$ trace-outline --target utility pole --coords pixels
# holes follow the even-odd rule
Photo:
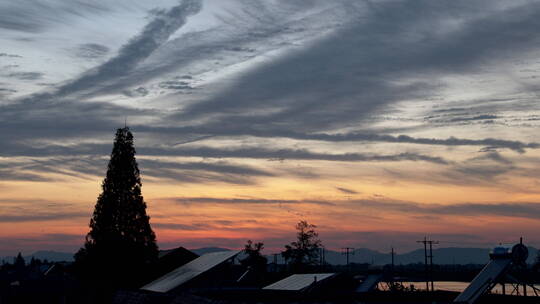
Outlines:
[[[341,253],[346,255],[346,264],[348,269],[349,267],[349,254],[355,255],[354,254],[354,248],[348,247],[344,247],[346,248],[342,248],[343,251],[345,251]]]
[[[319,259],[320,267],[321,271],[324,271],[325,265],[325,259],[324,255],[325,253],[325,249],[326,248],[323,247],[319,248]]]
[[[417,243],[423,243],[424,247],[425,266],[425,269],[426,291],[429,291],[428,275],[428,271],[427,248],[427,240],[425,236],[423,241],[417,241]]]
[[[432,248],[433,244],[438,244],[438,241],[429,241],[429,245],[430,255],[429,254],[430,262],[430,270],[431,286],[431,290],[434,291],[434,287],[433,272],[433,255]]]
[[[395,252],[393,247],[391,247],[391,267],[392,277],[394,274],[394,270],[395,264],[394,262]]]
[[[391,247],[391,275],[390,282],[392,290],[394,290],[395,286],[394,282],[395,276],[395,259],[394,261],[395,256],[395,252],[393,247]]]
[[[426,291],[430,291],[430,286],[429,282],[431,282],[431,291],[434,291],[433,270],[433,255],[432,248],[434,244],[439,244],[439,242],[437,241],[432,240],[428,240],[426,236],[422,241],[417,241],[417,243],[424,243],[425,265],[426,287]],[[429,255],[427,250],[429,244]],[[429,259],[429,267],[428,264],[428,257]]]

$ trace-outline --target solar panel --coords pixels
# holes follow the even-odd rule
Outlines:
[[[365,293],[370,291],[375,288],[375,287],[378,283],[383,277],[383,275],[381,274],[370,274],[359,286],[356,290],[356,292]]]
[[[454,301],[454,303],[473,303],[489,288],[491,283],[493,282],[508,268],[512,261],[510,258],[502,258],[500,259],[494,259],[489,262],[476,277],[472,280],[470,284]]]
[[[312,285],[329,278],[335,275],[335,273],[321,273],[317,274],[295,274],[288,277],[265,287],[262,289],[271,290],[280,290],[299,291]]]
[[[167,274],[144,286],[141,289],[158,292],[167,292],[187,282],[203,273],[208,271],[234,257],[240,253],[237,251],[225,251],[219,252],[209,253],[199,257],[192,261],[182,266],[181,266]]]

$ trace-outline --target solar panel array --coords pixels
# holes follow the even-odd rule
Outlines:
[[[278,290],[299,291],[319,282],[329,278],[335,275],[335,273],[321,273],[317,274],[295,274],[288,277],[265,287],[262,289],[271,290]]]
[[[208,271],[234,257],[240,253],[237,251],[225,251],[221,252],[208,253],[178,268],[167,274],[144,286],[141,289],[158,292],[167,292],[187,282],[203,273]]]

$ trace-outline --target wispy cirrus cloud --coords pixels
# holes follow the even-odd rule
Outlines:
[[[61,212],[63,213],[51,214],[43,213],[39,214],[27,215],[12,215],[6,214],[0,215],[0,222],[7,223],[35,222],[52,221],[57,221],[70,219],[77,218],[85,218],[89,216],[89,214],[85,212]]]
[[[334,205],[332,202],[315,200],[279,200],[275,199],[253,198],[223,198],[201,197],[179,197],[175,198],[161,198],[164,200],[173,201],[177,203],[190,204],[204,203],[215,204],[281,204],[298,204],[302,203],[307,204],[324,205],[329,206]]]
[[[348,194],[358,194],[360,193],[354,190],[342,187],[336,187],[337,190],[343,193]]]
[[[64,3],[60,1],[53,1],[43,2],[41,1],[29,3],[23,2],[11,2],[7,1],[0,4],[0,29],[18,32],[29,33],[36,33],[43,32],[48,28],[56,24],[60,23],[64,20],[83,15],[86,13],[91,15],[108,11],[107,7],[96,1],[92,2],[84,1],[74,1],[70,3]],[[57,17],[61,14],[62,18],[50,18],[54,13]]]
[[[200,11],[202,4],[200,0],[184,0],[179,4],[165,11],[161,11],[143,28],[139,34],[134,37],[126,44],[122,46],[115,56],[111,58],[104,63],[88,71],[79,77],[69,81],[48,93],[40,93],[32,95],[24,100],[23,102],[39,100],[53,100],[65,97],[71,94],[92,94],[101,89],[104,84],[117,78],[127,74],[138,64],[149,56],[158,48],[167,41],[170,36],[186,23],[188,17]],[[98,50],[103,51],[103,46],[98,46],[95,44],[86,44],[82,47],[87,50],[90,48],[94,53]]]
[[[102,57],[106,55],[110,50],[107,46],[96,43],[86,43],[79,45],[75,51],[75,54],[80,57],[88,59],[94,59]]]
[[[0,57],[16,58],[22,58],[22,56],[15,54],[6,53],[2,52],[1,54],[0,52]]]
[[[403,153],[386,155],[354,153],[345,153],[341,154],[323,153],[312,152],[304,149],[284,149],[274,150],[262,148],[249,148],[229,149],[209,148],[205,147],[197,148],[173,149],[163,149],[156,148],[154,149],[149,147],[140,149],[141,153],[148,155],[159,155],[162,153],[166,155],[207,157],[216,158],[243,158],[266,159],[283,159],[306,160],[343,161],[344,162],[365,162],[420,161],[424,161],[443,165],[448,163],[444,158],[413,153]]]
[[[493,138],[475,139],[470,139],[454,137],[444,138],[435,138],[415,137],[407,135],[394,135],[388,134],[355,132],[343,133],[302,133],[291,130],[286,130],[267,128],[256,129],[254,126],[243,128],[236,125],[219,127],[218,124],[206,124],[206,125],[194,127],[170,127],[166,128],[143,126],[138,126],[134,127],[143,132],[154,133],[195,134],[202,134],[206,136],[217,137],[250,136],[264,138],[287,138],[299,140],[307,140],[333,142],[370,142],[393,143],[404,143],[424,145],[445,146],[471,146],[500,148],[504,148],[516,151],[522,153],[527,149],[536,149],[540,148],[540,143],[532,142],[526,142]],[[207,137],[201,137],[202,140]]]
[[[517,31],[530,34],[537,24],[537,16],[528,4],[500,11],[491,11],[481,17],[475,17],[483,2],[455,2],[451,5],[437,4],[422,1],[411,5],[404,2],[378,3],[371,6],[372,12],[356,23],[346,26],[337,33],[309,48],[282,58],[249,73],[240,79],[236,85],[223,92],[217,97],[190,105],[177,114],[177,119],[188,120],[199,117],[210,117],[224,121],[235,121],[236,126],[287,126],[286,130],[303,130],[318,131],[342,126],[399,100],[420,98],[437,90],[441,86],[420,76],[472,71],[473,67],[482,66],[510,52],[525,52],[535,47],[536,39],[516,39],[513,33]],[[440,26],[453,18],[442,11],[460,10],[465,7],[472,11],[459,26],[441,34]],[[485,40],[493,34],[506,42],[495,49],[495,42]],[[451,45],[472,45],[480,51],[470,53],[468,48],[452,48]],[[405,83],[397,80],[405,76],[418,80]],[[306,66],[311,71],[325,71],[324,73],[306,72]],[[413,17],[421,13],[423,17],[421,21]],[[360,14],[358,9],[350,12]],[[256,113],[252,115],[236,114],[246,113]],[[381,36],[388,38],[381,41]]]
[[[240,231],[245,231],[252,230],[252,231],[264,229],[256,220],[240,220],[236,221],[226,220],[208,220],[204,222],[198,222],[196,221],[188,224],[172,223],[156,222],[152,224],[152,226],[161,229],[175,230],[190,231],[200,231],[217,230]],[[271,230],[267,228],[266,230]]]
[[[174,182],[195,183],[225,182],[235,184],[251,184],[256,182],[255,177],[273,177],[274,173],[246,165],[220,161],[172,161],[147,159],[143,158],[138,161],[144,178],[155,179],[167,179]],[[26,158],[11,162],[0,162],[0,175],[4,180],[19,181],[48,181],[77,178],[84,179],[91,179],[103,176],[106,171],[107,158],[103,156],[81,154],[77,156],[56,156],[33,158]]]
[[[53,201],[41,199],[16,199],[2,198],[0,201],[0,222],[9,223],[40,222],[67,220],[71,220],[75,218],[83,218],[91,216],[88,212],[83,210],[75,204],[71,203]]]
[[[536,219],[540,218],[540,203],[536,202],[493,202],[483,203],[463,202],[448,204],[422,203],[411,201],[396,200],[389,198],[375,198],[336,200],[287,200],[256,198],[230,198],[208,197],[170,197],[168,198],[160,198],[160,200],[183,204],[221,204],[242,206],[243,204],[266,205],[287,205],[310,204],[331,208],[335,206],[360,210],[370,210],[383,211],[387,213],[402,213],[418,215],[429,215],[468,216],[472,217],[477,216],[485,217],[493,216],[523,218]]]
[[[423,204],[412,202],[392,200],[363,199],[365,200],[355,200],[351,203],[357,204],[361,207],[370,209],[377,208],[381,210],[412,214],[416,214],[462,216],[493,216],[522,218],[536,219],[540,218],[540,203],[534,202],[502,202],[480,203],[471,203],[467,202],[451,204]]]
[[[43,76],[44,74],[40,72],[12,72],[7,75],[7,77],[16,78],[20,80],[37,80],[43,78]]]

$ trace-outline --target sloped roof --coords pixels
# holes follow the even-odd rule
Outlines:
[[[225,251],[219,252],[209,253],[199,257],[192,261],[174,270],[146,285],[140,289],[158,292],[167,292],[183,284],[221,264],[234,257],[239,254],[239,251]]]
[[[262,289],[271,290],[278,290],[299,291],[334,276],[336,273],[320,273],[316,274],[295,274],[288,277],[265,287]]]

